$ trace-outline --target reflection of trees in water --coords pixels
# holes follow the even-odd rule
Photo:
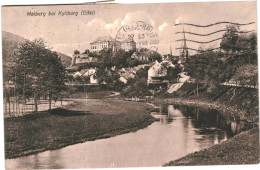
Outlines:
[[[37,154],[33,155],[31,160],[33,165],[33,169],[43,169],[47,167],[49,167],[51,169],[60,169],[65,168],[62,165],[61,159],[60,156],[61,156],[60,149],[53,151],[52,150],[48,151],[47,151],[43,154]]]
[[[160,113],[160,123],[165,124],[171,123],[176,117],[185,117],[181,119],[183,127],[183,132],[185,137],[190,127],[193,127],[196,134],[203,137],[199,140],[203,143],[207,143],[214,144],[219,143],[228,139],[236,134],[240,133],[243,126],[239,121],[234,121],[233,117],[223,115],[215,109],[205,109],[197,107],[192,107],[180,105],[165,105],[161,106]]]
[[[241,132],[242,126],[240,122],[238,121],[234,121],[231,117],[227,116],[223,117],[221,113],[214,109],[205,109],[197,107],[192,107],[179,105],[175,105],[174,107],[182,112],[183,115],[187,118],[191,118],[192,120],[192,124],[195,129],[196,134],[201,135],[206,135],[212,139],[208,139],[215,142],[213,143],[217,143],[235,135]],[[184,126],[186,126],[185,121],[184,122]]]
[[[51,150],[49,154],[48,165],[52,165],[51,166],[50,168],[55,169],[60,169],[64,168],[61,163],[63,162],[59,161],[62,159],[60,158],[61,152],[60,154],[61,150],[59,148],[58,150],[52,151]]]

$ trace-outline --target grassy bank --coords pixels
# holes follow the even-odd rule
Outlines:
[[[106,138],[120,134],[138,130],[147,126],[155,120],[147,112],[149,106],[144,103],[140,103],[114,100],[96,99],[81,99],[61,109],[54,109],[50,112],[40,112],[21,117],[11,118],[7,118],[4,120],[5,140],[5,154],[6,158],[13,158],[34,153],[63,147],[69,145],[95,139]]]
[[[185,83],[178,91],[173,94],[163,94],[157,97],[157,101],[180,103],[191,105],[195,105],[203,107],[211,107],[213,108],[240,118],[242,120],[250,122],[258,125],[259,121],[259,116],[258,95],[258,89],[254,89],[241,87],[236,87],[222,86],[213,92],[212,93],[208,93],[205,88],[201,87],[199,89],[199,95],[196,94],[196,84],[189,83]]]
[[[163,166],[178,166],[201,165],[226,165],[249,164],[259,164],[259,128],[254,128],[248,131],[243,132],[236,136],[220,144],[212,146],[211,148],[190,154],[184,157],[174,161],[171,161]]]

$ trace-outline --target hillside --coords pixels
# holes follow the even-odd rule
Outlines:
[[[203,87],[199,88],[199,95],[196,95],[196,84],[194,83],[184,83],[183,86],[174,93],[165,95],[162,97],[173,98],[182,98],[183,100],[198,101],[203,102],[214,103],[224,108],[233,108],[237,112],[236,114],[242,119],[246,119],[247,121],[254,122],[258,123],[259,114],[258,97],[258,89],[249,88],[243,87],[221,86],[213,93],[215,94],[208,94],[205,88]]]
[[[15,34],[9,32],[3,31],[2,32],[2,52],[3,70],[3,79],[4,81],[8,79],[8,68],[10,64],[11,60],[10,56],[11,56],[14,51],[19,48],[19,43],[23,42],[25,39],[25,38]],[[56,53],[61,57],[61,60],[63,64],[66,67],[70,66],[71,61],[71,57],[68,56],[59,52]]]

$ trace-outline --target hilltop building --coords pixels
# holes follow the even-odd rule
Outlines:
[[[95,39],[95,40],[90,43],[91,46],[90,51],[93,52],[98,52],[106,48],[109,49],[111,49],[113,47],[114,39],[110,36],[99,36],[99,37]]]
[[[127,39],[121,42],[121,49],[126,50],[124,51],[128,51],[136,49],[136,42],[132,39]]]
[[[127,51],[131,50],[136,49],[136,42],[132,39],[127,39],[121,42],[116,40],[110,36],[99,36],[99,37],[94,40],[94,41],[90,43],[91,46],[90,51],[93,52],[98,52],[104,49],[112,49],[114,51],[119,51],[117,50],[122,49],[126,51]]]

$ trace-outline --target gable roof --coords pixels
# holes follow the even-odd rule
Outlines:
[[[114,39],[110,36],[100,36],[98,37],[92,42],[90,44],[98,42],[102,42],[115,41],[115,39]]]
[[[132,39],[129,38],[124,40],[120,43],[135,43],[136,45],[136,42]]]
[[[121,74],[121,77],[125,78],[127,80],[130,78],[134,78],[136,76],[134,74],[130,73],[125,73]]]

